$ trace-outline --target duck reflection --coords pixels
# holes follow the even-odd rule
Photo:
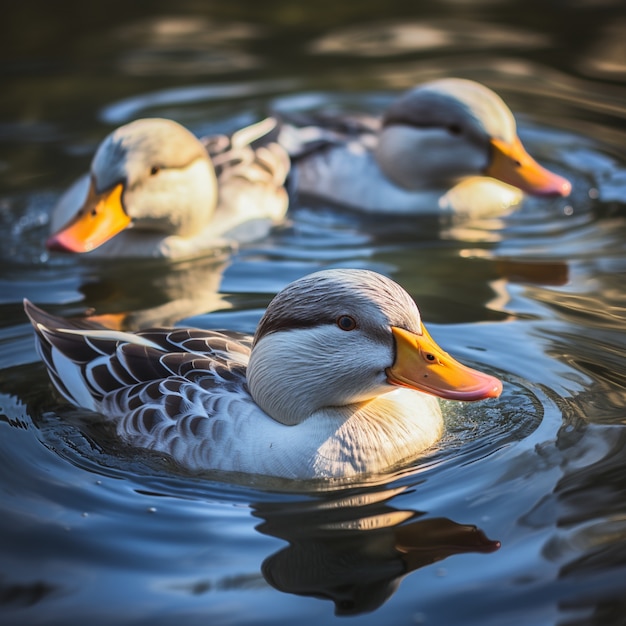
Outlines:
[[[330,501],[302,501],[294,503],[262,503],[255,506],[254,514],[264,520],[256,529],[263,533],[283,539],[290,545],[265,559],[262,565],[262,574],[269,584],[283,592],[332,600],[337,615],[354,615],[376,610],[392,596],[405,575],[456,554],[472,552],[490,553],[499,549],[501,543],[487,538],[482,530],[473,525],[460,524],[446,518],[427,518],[425,513],[399,509],[388,504],[388,500],[404,491],[405,487],[375,493],[359,494]]]
[[[223,274],[229,263],[226,256],[216,256],[175,263],[154,261],[135,262],[130,270],[127,263],[109,263],[105,266],[99,265],[80,289],[91,308],[88,313],[89,319],[99,322],[110,328],[121,330],[135,330],[152,326],[168,326],[188,317],[219,309],[231,309],[231,304],[218,292]]]

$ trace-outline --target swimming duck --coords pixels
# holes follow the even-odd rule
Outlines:
[[[414,301],[396,282],[367,270],[332,269],[315,273],[291,283],[272,300],[252,337],[232,333],[183,328],[159,328],[130,333],[55,318],[26,301],[24,306],[36,332],[38,349],[55,386],[69,402],[103,414],[114,423],[118,437],[127,445],[164,452],[189,471],[220,470],[293,479],[336,478],[381,472],[417,456],[442,436],[442,416],[437,397],[468,401],[497,397],[503,387],[498,379],[460,364],[437,346],[424,327]]]
[[[76,253],[89,252],[95,256],[116,257],[160,257],[178,259],[202,255],[233,240],[239,241],[263,236],[271,225],[281,220],[287,209],[287,195],[283,185],[290,166],[286,152],[266,136],[275,128],[276,121],[270,118],[236,132],[230,137],[219,135],[200,140],[180,124],[168,119],[151,118],[134,121],[115,130],[102,141],[93,158],[90,173],[77,181],[59,200],[51,215],[51,235],[47,242],[48,249]]]
[[[338,119],[320,116],[312,126],[304,121],[282,124],[279,141],[292,156],[291,186],[295,193],[370,212],[416,214],[452,214],[478,217],[504,214],[523,199],[524,193],[540,196],[568,196],[572,186],[566,179],[543,168],[528,154],[517,135],[516,125],[512,112],[498,95],[483,85],[470,80],[449,78],[425,83],[407,92],[391,104],[380,119],[365,115]]]

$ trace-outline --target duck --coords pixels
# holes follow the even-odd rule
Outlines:
[[[526,194],[543,197],[567,197],[573,188],[567,179],[542,167],[526,150],[518,136],[513,114],[502,98],[486,86],[472,80],[457,78],[443,78],[418,85],[393,101],[380,117],[365,115],[319,115],[315,117],[284,113],[278,140],[290,154],[292,162],[289,184],[294,196],[314,199],[372,214],[439,215],[484,218],[504,215],[521,203]]]
[[[72,321],[52,316],[25,300],[25,310],[35,330],[37,349],[58,392],[73,405],[104,415],[124,445],[163,453],[185,471],[195,473],[215,471],[293,480],[340,479],[380,473],[415,459],[439,440],[444,428],[439,398],[470,402],[498,397],[502,389],[501,380],[460,363],[440,348],[427,332],[413,298],[393,280],[371,270],[334,268],[318,271],[287,285],[269,304],[253,336],[230,332],[177,327],[144,329],[135,333],[111,330],[84,320]]]
[[[92,160],[89,174],[80,178],[61,196],[52,211],[50,222],[51,233],[46,242],[47,250],[101,257],[187,259],[205,255],[214,250],[264,236],[272,226],[281,222],[287,210],[288,198],[284,183],[290,167],[288,154],[270,137],[277,120],[268,118],[228,135],[215,135],[200,139],[179,123],[165,118],[141,118],[117,128],[101,142]]]

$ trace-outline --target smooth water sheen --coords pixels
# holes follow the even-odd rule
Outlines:
[[[2,28],[0,66],[4,77],[0,136],[0,623],[9,625],[332,624],[352,615],[350,623],[408,625],[614,625],[626,623],[626,280],[626,83],[626,10],[622,3],[494,2],[406,2],[313,3],[232,1],[228,3],[152,2],[68,3],[69,12],[41,0],[7,8]],[[300,485],[212,475],[188,477],[164,458],[130,451],[115,443],[92,415],[67,405],[51,388],[20,303],[24,297],[60,315],[126,313],[126,327],[174,323],[252,332],[269,299],[289,281],[323,267],[361,267],[381,271],[401,283],[414,296],[434,339],[459,359],[503,378],[505,391],[498,400],[469,405],[445,402],[447,434],[436,448],[410,466],[364,483]],[[43,248],[49,211],[64,187],[85,170],[100,139],[115,126],[140,116],[171,116],[200,134],[232,130],[276,110],[338,109],[379,111],[396,92],[430,78],[453,75],[480,80],[499,92],[515,112],[523,142],[538,160],[573,181],[570,199],[532,200],[506,218],[467,222],[362,217],[333,207],[301,202],[292,207],[289,224],[232,254],[178,265],[98,261],[47,254]]]

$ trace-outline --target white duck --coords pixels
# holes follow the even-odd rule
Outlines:
[[[284,182],[290,166],[286,152],[266,136],[276,127],[276,121],[270,118],[234,133],[231,137],[215,136],[200,140],[180,124],[168,119],[150,118],[137,120],[115,130],[102,141],[92,161],[90,174],[79,179],[58,201],[51,216],[51,235],[47,242],[48,249],[75,253],[90,252],[93,256],[116,257],[160,257],[178,259],[203,255],[230,242],[260,237],[284,217],[288,203]]]
[[[55,386],[70,403],[101,413],[114,423],[119,438],[128,445],[167,453],[189,471],[222,470],[295,479],[336,478],[381,472],[414,458],[440,438],[443,418],[436,397],[470,401],[499,396],[502,384],[497,379],[464,366],[442,351],[431,339],[410,296],[393,281],[369,270],[333,270],[321,271],[295,281],[276,296],[261,319],[254,338],[230,333],[180,328],[147,330],[132,334],[67,321],[51,316],[25,301],[25,309],[36,331],[38,348]]]
[[[428,82],[409,91],[392,103],[381,118],[365,116],[336,119],[320,116],[313,125],[283,124],[279,138],[292,158],[291,186],[296,193],[369,212],[384,213],[465,215],[478,217],[503,214],[523,199],[523,192],[539,196],[568,196],[571,190],[569,181],[543,168],[526,151],[517,135],[513,114],[500,97],[485,86],[470,80],[450,78]]]

